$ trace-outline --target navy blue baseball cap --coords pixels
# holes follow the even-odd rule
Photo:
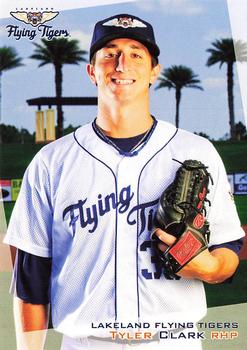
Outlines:
[[[129,38],[137,41],[142,43],[149,50],[150,54],[158,60],[160,52],[159,48],[156,43],[153,28],[149,23],[135,16],[127,14],[120,14],[118,15],[112,16],[96,23],[94,30],[90,48],[90,57],[90,62],[95,52],[102,48],[108,42],[115,39],[120,38]]]

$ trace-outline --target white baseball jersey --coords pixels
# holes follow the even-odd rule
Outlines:
[[[153,218],[159,198],[164,189],[171,183],[180,164],[173,160],[197,159],[207,165],[214,182],[208,197],[212,203],[207,212],[211,232],[210,241],[212,245],[239,239],[243,234],[234,204],[229,193],[229,186],[223,164],[217,153],[209,141],[191,133],[176,128],[168,123],[159,120],[148,142],[133,156],[124,156],[96,135],[91,123],[81,127],[75,133],[64,137],[42,148],[32,161],[25,174],[21,190],[12,215],[5,242],[32,254],[44,257],[52,257],[51,294],[52,316],[54,328],[71,337],[80,337],[98,334],[92,323],[106,322],[163,321],[175,322],[196,321],[206,314],[205,294],[202,282],[195,280],[167,280],[157,266],[155,258],[152,254],[150,239]]]

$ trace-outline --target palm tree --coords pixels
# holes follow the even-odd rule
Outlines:
[[[185,66],[181,65],[174,65],[169,68],[163,70],[160,77],[158,78],[159,84],[156,88],[157,89],[165,87],[169,89],[175,89],[176,107],[176,112],[175,121],[176,127],[179,127],[179,110],[181,98],[181,90],[184,88],[193,88],[203,90],[203,89],[199,84],[201,80],[197,79],[198,75],[194,74],[194,72],[189,68]]]
[[[80,49],[78,40],[63,38],[55,38],[51,40],[41,39],[41,44],[34,43],[35,47],[34,54],[29,57],[41,61],[39,68],[47,64],[51,63],[54,65],[55,73],[55,84],[57,103],[57,127],[58,129],[57,136],[60,137],[63,135],[63,112],[61,103],[62,91],[62,82],[63,78],[62,73],[62,66],[65,64],[78,64],[82,61],[86,62],[86,59],[82,56],[88,52]]]
[[[18,57],[18,56],[15,49],[11,47],[10,47],[5,46],[0,48],[0,125],[1,123],[1,87],[2,73],[7,70],[19,67],[19,66],[24,65],[21,63],[22,59],[23,58]],[[0,134],[0,143],[2,143],[1,131]]]
[[[228,38],[217,40],[212,43],[213,48],[206,49],[210,54],[206,64],[208,67],[213,65],[219,62],[220,69],[225,62],[227,66],[227,83],[228,101],[229,113],[230,135],[233,140],[235,136],[235,127],[234,104],[234,98],[233,94],[234,80],[233,65],[236,60],[242,62],[247,60],[247,44],[239,40],[235,41],[230,38]],[[233,50],[235,45],[235,51]]]

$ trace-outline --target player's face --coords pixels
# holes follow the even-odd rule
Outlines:
[[[97,51],[94,65],[88,65],[88,73],[91,79],[98,87],[99,96],[121,100],[133,100],[137,98],[145,98],[149,96],[149,85],[154,83],[160,71],[159,65],[152,67],[152,58],[147,48],[139,42],[131,39],[122,38],[109,41],[104,48]]]

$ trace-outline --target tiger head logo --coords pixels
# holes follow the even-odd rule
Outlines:
[[[31,22],[32,25],[35,26],[38,24],[40,24],[42,21],[42,17],[43,17],[41,12],[28,12],[27,14],[27,18],[29,22]]]
[[[126,29],[128,28],[143,27],[147,27],[146,24],[145,24],[139,20],[129,17],[121,17],[117,18],[117,17],[115,18],[110,20],[102,24],[105,26],[110,26],[121,27]]]

